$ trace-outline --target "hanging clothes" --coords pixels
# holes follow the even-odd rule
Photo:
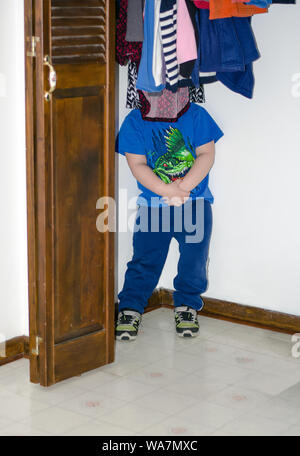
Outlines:
[[[209,9],[209,0],[193,0],[193,2],[197,8],[202,9]]]
[[[127,17],[127,21],[126,38],[125,36],[126,41],[142,42],[144,38],[143,27],[143,16],[144,0],[128,0]]]
[[[178,85],[179,71],[177,56],[177,0],[161,0],[160,17],[160,27],[164,60],[166,68],[166,82],[171,90],[176,90]]]
[[[195,38],[196,42],[196,47],[198,50],[199,41],[199,37],[197,23],[196,19],[197,9],[194,3],[190,0],[185,0],[188,11],[192,24],[194,31]]]
[[[197,47],[194,28],[190,16],[188,9],[186,5],[186,0],[178,0],[177,11],[177,55],[178,63],[181,64],[180,70],[180,74],[186,77],[186,78],[190,77],[195,62],[197,58]]]
[[[137,64],[134,62],[129,61],[128,66],[128,80],[127,91],[126,104],[126,108],[131,109],[138,109],[140,108],[140,104],[138,91],[136,87],[137,75],[138,71],[137,68]]]
[[[137,64],[129,61],[128,66],[128,81],[126,103],[126,108],[131,109],[140,109],[142,105],[141,106],[140,95],[144,92],[137,90],[136,86],[137,76]],[[197,88],[191,86],[187,86],[189,90],[189,98],[190,102],[199,103],[205,103],[205,97],[204,88],[202,84]]]
[[[213,83],[217,81],[216,72],[200,72],[199,75],[199,81],[200,87],[202,83],[203,85]]]
[[[272,0],[253,0],[245,2],[246,5],[252,5],[256,6],[260,8],[270,8],[268,7],[272,4]]]
[[[245,66],[245,71],[227,72],[218,72],[216,75],[217,79],[221,82],[228,88],[233,91],[250,99],[253,98],[253,94],[255,81],[253,71],[253,66],[251,62]]]
[[[197,59],[194,66],[191,76],[192,82],[195,88],[199,88],[202,84],[206,84],[216,82],[217,80],[216,76],[216,72],[200,72],[201,47],[200,33],[200,15],[198,9],[195,15],[195,21],[197,33],[199,38],[198,39],[198,48]]]
[[[208,72],[244,71],[245,65],[258,59],[260,56],[250,22],[248,18],[228,18],[217,20],[209,20],[209,10],[200,9],[198,12],[199,17],[200,55],[199,71]]]
[[[139,63],[141,58],[142,43],[138,42],[129,42],[125,40],[127,25],[127,16],[128,0],[120,0],[119,15],[117,20],[116,47],[116,59],[118,63],[122,66],[127,65],[128,61]]]
[[[199,88],[192,87],[194,86],[189,87],[189,99],[191,103],[205,103],[205,99],[204,86],[202,85],[201,84]]]
[[[166,80],[165,79],[165,62],[163,61],[162,48],[162,43],[160,31],[160,12],[161,0],[156,0],[154,6],[154,47],[152,67],[154,80],[156,86],[161,86],[165,87]]]
[[[267,13],[269,9],[265,8],[260,8],[256,6],[252,5],[246,5],[243,3],[236,3],[238,2],[233,3],[232,0],[210,0],[209,5],[210,16],[209,17],[211,20],[216,19],[221,19],[231,17],[248,17],[257,14]]]
[[[157,15],[159,12],[156,7],[158,2],[154,2],[153,0],[146,0],[144,16],[144,37],[141,60],[138,72],[138,76],[136,85],[137,89],[152,92],[160,92],[166,85],[161,81],[162,73],[162,52],[158,42],[159,36],[159,18]],[[161,79],[157,85],[155,78]]]

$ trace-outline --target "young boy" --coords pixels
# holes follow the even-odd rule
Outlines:
[[[119,311],[115,337],[119,340],[132,340],[136,339],[143,312],[151,295],[157,284],[166,260],[170,243],[173,237],[178,241],[180,256],[178,263],[178,273],[174,280],[174,309],[176,333],[182,337],[195,337],[200,329],[196,313],[204,306],[200,295],[207,290],[207,260],[212,227],[212,216],[211,205],[213,197],[208,187],[209,172],[214,163],[215,153],[215,144],[224,134],[205,109],[189,101],[188,88],[181,88],[175,94],[165,89],[159,95],[143,92],[141,109],[135,109],[128,114],[123,123],[119,133],[117,151],[126,156],[129,167],[142,192],[137,202],[139,208],[136,220],[133,238],[133,256],[127,267],[123,289],[119,294]]]

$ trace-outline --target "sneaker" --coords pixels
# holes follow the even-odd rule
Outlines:
[[[141,315],[139,312],[132,310],[124,310],[119,312],[118,317],[116,328],[116,340],[135,340],[137,336],[139,327],[141,320]]]
[[[198,335],[199,329],[199,324],[197,316],[197,311],[194,309],[187,306],[182,306],[178,307],[175,307],[174,311],[175,313],[175,318],[176,330],[177,334],[181,337],[194,337]]]

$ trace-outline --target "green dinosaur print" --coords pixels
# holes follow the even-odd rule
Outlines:
[[[165,183],[170,183],[178,179],[182,179],[192,166],[195,160],[194,157],[186,145],[182,134],[177,128],[170,127],[165,137],[166,146],[168,151],[157,159],[153,170],[155,174],[159,176]],[[190,148],[192,149],[191,145],[189,144]]]

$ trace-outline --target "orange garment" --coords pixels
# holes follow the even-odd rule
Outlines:
[[[230,17],[246,17],[251,16],[255,14],[266,13],[268,12],[268,8],[260,8],[254,5],[246,5],[243,3],[233,3],[232,0],[210,0],[210,14],[209,19],[218,19]]]

